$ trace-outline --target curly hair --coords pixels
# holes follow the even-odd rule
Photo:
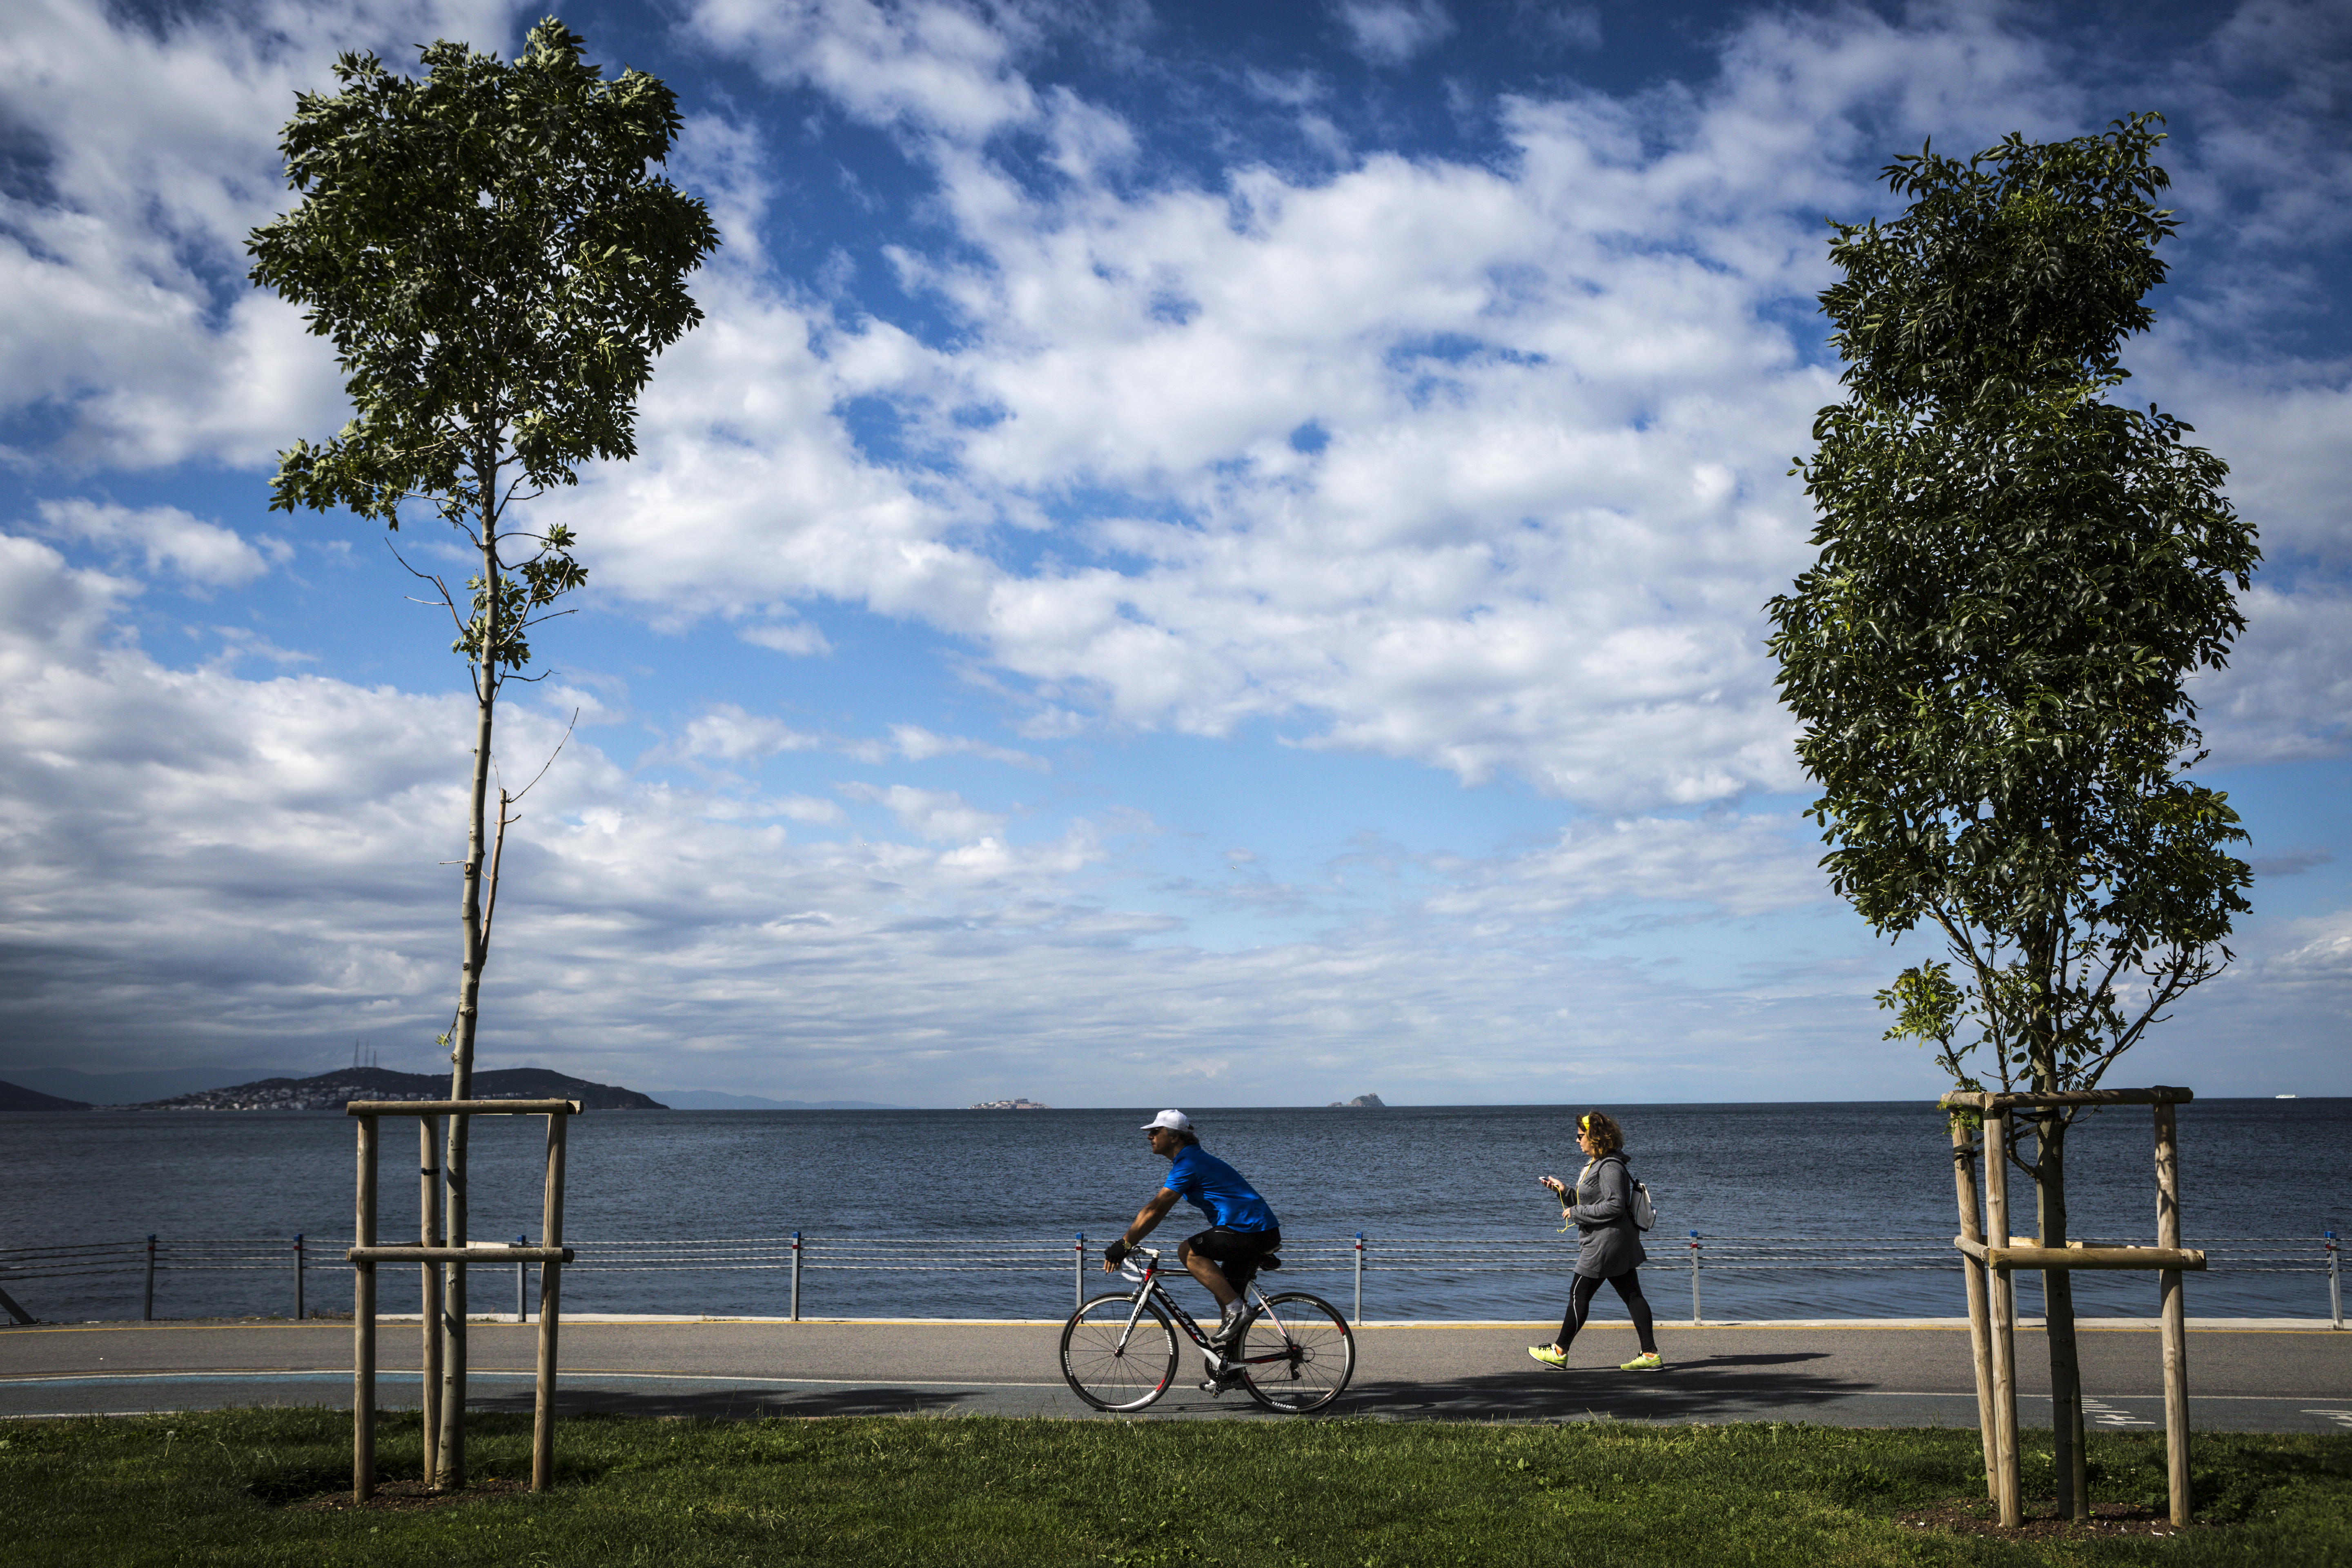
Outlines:
[[[1625,1143],[1622,1128],[1613,1119],[1600,1111],[1594,1110],[1586,1113],[1579,1119],[1579,1130],[1594,1143],[1597,1156],[1622,1152]]]

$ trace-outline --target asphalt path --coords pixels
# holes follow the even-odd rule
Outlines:
[[[1548,1338],[1549,1325],[1372,1325],[1360,1329],[1356,1376],[1332,1414],[1394,1419],[1612,1420],[1673,1424],[1774,1421],[1857,1426],[1975,1425],[1976,1412],[1966,1329],[1945,1326],[1659,1326],[1665,1372],[1631,1374],[1615,1369],[1637,1349],[1629,1325],[1601,1321],[1585,1330],[1564,1373],[1537,1365],[1525,1348]],[[559,1409],[657,1415],[730,1416],[958,1413],[1074,1417],[1094,1415],[1059,1380],[1056,1322],[655,1321],[563,1324]],[[235,1321],[60,1325],[0,1330],[0,1416],[142,1413],[231,1406],[350,1406],[352,1334],[348,1322]],[[2208,1430],[2352,1431],[2352,1334],[2319,1329],[2192,1329],[2189,1342],[2191,1426]],[[2086,1328],[2081,1336],[2088,1416],[2102,1429],[2161,1429],[2160,1342],[2153,1330]],[[530,1408],[537,1328],[486,1321],[473,1325],[470,1404],[489,1410]],[[413,1409],[420,1401],[419,1335],[414,1320],[380,1327],[378,1405]],[[1181,1380],[1145,1418],[1271,1418],[1240,1391],[1215,1397],[1194,1388],[1198,1354],[1187,1348]],[[2019,1334],[2021,1420],[2047,1425],[2047,1357],[2036,1331]]]

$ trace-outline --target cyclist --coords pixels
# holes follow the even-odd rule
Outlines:
[[[1209,1219],[1209,1227],[1184,1239],[1178,1247],[1178,1258],[1217,1301],[1222,1319],[1210,1342],[1220,1352],[1230,1349],[1244,1318],[1241,1291],[1226,1271],[1245,1277],[1251,1266],[1280,1247],[1279,1223],[1272,1208],[1235,1169],[1201,1148],[1193,1122],[1182,1111],[1163,1110],[1142,1128],[1154,1152],[1172,1163],[1162,1186],[1143,1207],[1123,1235],[1105,1247],[1104,1271],[1116,1271],[1132,1247],[1153,1230],[1180,1199],[1189,1200]],[[1210,1370],[1225,1379],[1221,1359]]]

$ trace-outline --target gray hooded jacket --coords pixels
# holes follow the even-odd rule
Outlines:
[[[1617,1152],[1591,1162],[1578,1180],[1572,1216],[1580,1230],[1580,1247],[1575,1274],[1607,1279],[1625,1273],[1647,1260],[1631,1210],[1631,1181],[1624,1153]]]

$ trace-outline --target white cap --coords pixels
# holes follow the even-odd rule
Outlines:
[[[1160,1110],[1150,1122],[1143,1124],[1142,1130],[1166,1129],[1181,1132],[1191,1132],[1193,1127],[1192,1120],[1181,1110],[1171,1109]]]

